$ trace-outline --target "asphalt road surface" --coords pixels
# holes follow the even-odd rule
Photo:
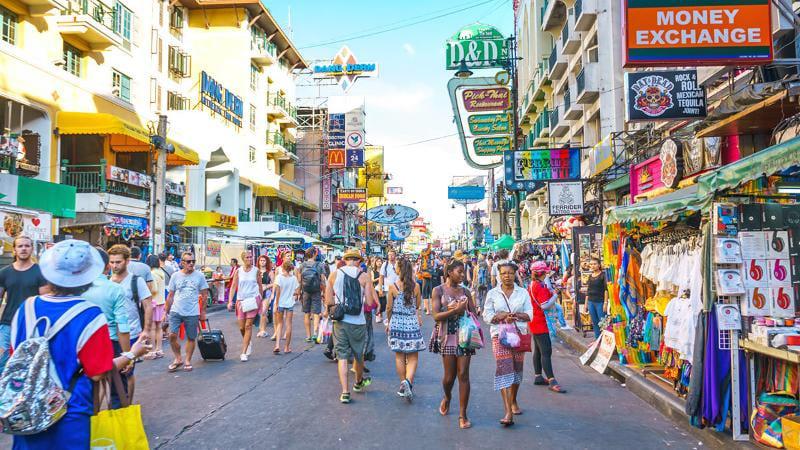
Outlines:
[[[525,361],[525,377],[519,400],[524,412],[513,427],[504,430],[497,421],[502,417],[502,398],[491,388],[495,366],[490,347],[478,351],[471,364],[471,394],[469,414],[473,429],[459,430],[457,385],[449,416],[441,417],[437,411],[442,395],[441,385],[442,369],[439,355],[421,352],[413,404],[396,396],[398,382],[382,324],[375,326],[377,360],[368,364],[374,381],[364,394],[354,393],[351,405],[340,405],[336,365],[322,355],[323,346],[306,344],[301,314],[294,315],[293,354],[272,355],[273,341],[257,338],[249,362],[238,361],[241,339],[232,313],[220,311],[209,314],[212,327],[224,330],[228,345],[228,360],[203,362],[196,352],[193,372],[167,373],[170,357],[137,365],[136,403],[140,402],[151,449],[344,449],[381,448],[395,449],[438,448],[468,449],[485,448],[694,449],[706,446],[679,424],[668,419],[613,380],[581,365],[572,351],[560,344],[553,345],[556,376],[568,394],[555,394],[540,386],[533,386],[530,355]],[[424,336],[430,336],[433,320],[425,316]],[[0,448],[10,448],[8,437],[1,437]]]

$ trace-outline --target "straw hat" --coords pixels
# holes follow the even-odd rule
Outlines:
[[[456,250],[453,256],[453,259],[458,261],[465,262],[467,258],[467,257],[461,249],[457,249],[459,250]]]
[[[359,250],[352,248],[353,249],[349,249],[344,253],[343,258],[344,260],[353,259],[363,260],[363,258]]]
[[[88,243],[84,241],[70,239],[59,242],[45,251],[41,258],[39,263],[42,274],[46,280],[55,285],[69,288],[83,286],[91,283],[102,273],[105,266],[99,252]]]

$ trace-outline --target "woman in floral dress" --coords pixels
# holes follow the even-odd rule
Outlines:
[[[413,397],[413,382],[418,363],[418,352],[426,349],[420,329],[422,321],[420,308],[421,298],[420,289],[414,278],[414,271],[410,262],[404,258],[399,258],[396,264],[396,271],[399,275],[399,280],[389,288],[386,313],[389,324],[387,328],[388,341],[390,348],[395,354],[396,371],[401,381],[397,394],[410,402]]]

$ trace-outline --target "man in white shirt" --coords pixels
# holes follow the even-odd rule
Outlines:
[[[397,256],[395,250],[390,250],[387,255],[387,259],[380,268],[378,285],[382,292],[379,292],[380,309],[376,317],[376,322],[379,322],[379,320],[385,312],[386,308],[387,296],[389,291],[389,287],[395,284],[399,278],[399,275],[396,271]]]

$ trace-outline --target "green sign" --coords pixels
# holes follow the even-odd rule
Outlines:
[[[447,41],[446,58],[446,70],[458,70],[463,59],[469,68],[501,68],[508,64],[508,47],[506,38],[495,27],[477,23],[462,28]]]
[[[501,155],[505,152],[511,150],[511,142],[510,137],[492,137],[490,138],[477,138],[473,140],[474,151],[476,155],[483,156]]]
[[[468,123],[470,131],[473,135],[484,135],[505,134],[511,132],[511,114],[503,113],[498,114],[484,114],[470,115],[468,118]]]

